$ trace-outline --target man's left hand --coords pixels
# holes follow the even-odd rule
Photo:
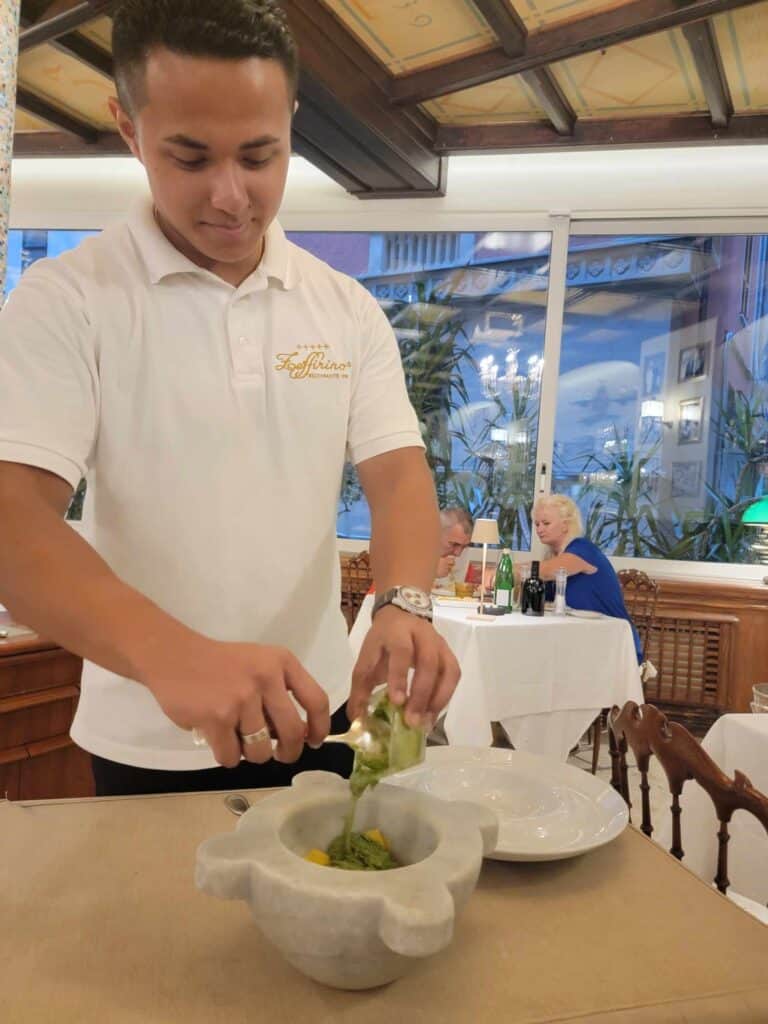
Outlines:
[[[374,687],[386,681],[390,699],[397,705],[407,704],[405,716],[409,725],[429,729],[452,695],[460,678],[459,665],[451,650],[429,621],[392,606],[386,606],[378,611],[361,648],[352,676],[351,694],[348,703],[348,715],[351,720],[363,712]],[[409,692],[408,675],[410,669],[414,669]]]

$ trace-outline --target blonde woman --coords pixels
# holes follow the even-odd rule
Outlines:
[[[533,513],[534,524],[539,540],[549,548],[550,556],[540,563],[540,577],[545,580],[553,580],[558,569],[565,569],[568,575],[566,590],[566,603],[570,608],[598,611],[609,616],[626,619],[632,628],[639,664],[642,660],[640,639],[626,609],[619,580],[609,560],[594,543],[583,536],[583,528],[579,509],[573,500],[563,495],[553,494],[541,498],[535,503]]]

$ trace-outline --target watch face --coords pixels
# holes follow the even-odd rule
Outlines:
[[[410,587],[400,587],[400,594],[404,601],[420,611],[428,611],[431,607],[431,599],[425,592],[419,589]]]

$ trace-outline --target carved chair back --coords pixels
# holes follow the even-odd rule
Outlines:
[[[680,724],[669,721],[665,715],[652,705],[628,701],[621,710],[615,705],[609,714],[609,733],[612,763],[612,783],[631,807],[627,779],[626,753],[630,748],[636,759],[641,778],[642,810],[641,830],[650,837],[653,831],[649,798],[648,771],[651,754],[656,756],[666,775],[672,797],[672,845],[669,851],[680,860],[684,855],[681,837],[681,811],[679,800],[685,781],[693,780],[705,790],[712,801],[719,824],[717,873],[714,880],[720,892],[726,893],[729,883],[727,866],[728,826],[735,810],[742,809],[754,815],[768,832],[768,797],[755,788],[742,772],[736,771],[733,779],[729,778],[709,756],[695,737]]]
[[[659,583],[640,570],[632,569],[624,569],[617,573],[622,590],[626,608],[639,634],[642,648],[643,660],[646,656],[650,629],[655,616],[659,590]]]
[[[341,560],[341,608],[347,622],[348,631],[352,627],[361,605],[372,584],[373,580],[369,552],[364,550],[357,555]]]

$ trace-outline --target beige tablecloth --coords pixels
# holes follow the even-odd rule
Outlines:
[[[631,827],[610,845],[574,860],[531,864],[485,862],[477,890],[458,921],[452,946],[388,987],[357,993],[329,990],[299,975],[259,934],[242,902],[222,902],[193,889],[193,864],[199,841],[234,824],[217,793],[179,796],[97,800],[28,807],[0,803],[0,965],[0,1021],[4,1024],[248,1024],[310,1021],[314,1024],[464,1024],[496,1021],[512,1024],[577,1021],[581,1024],[754,1023],[768,1020],[768,930],[711,889]]]

